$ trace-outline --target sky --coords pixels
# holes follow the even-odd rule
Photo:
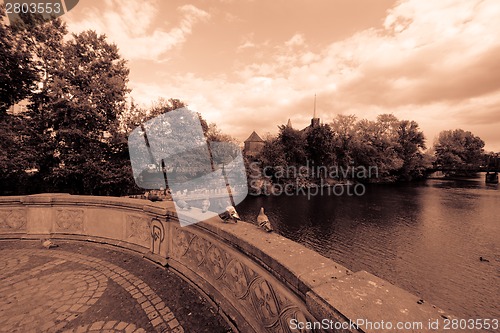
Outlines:
[[[375,120],[378,114],[390,113],[399,118],[417,121],[431,147],[439,131],[460,128],[472,132],[486,142],[486,150],[500,151],[500,10],[500,0],[436,1],[408,0],[201,0],[83,0],[71,11],[62,17],[67,22],[69,31],[77,33],[89,29],[105,34],[109,41],[117,45],[123,58],[128,61],[131,95],[135,102],[147,106],[159,98],[178,98],[225,132],[243,142],[254,130],[264,138],[267,133],[276,134],[279,126],[291,119],[293,126],[300,129],[308,125],[313,114],[314,96],[317,95],[316,112],[324,123],[329,123],[338,114],[352,114],[361,119]]]

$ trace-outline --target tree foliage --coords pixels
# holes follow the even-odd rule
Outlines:
[[[7,113],[8,108],[28,96],[34,87],[37,76],[33,64],[27,43],[16,35],[11,26],[5,25],[5,7],[1,3],[0,8],[0,124],[1,139],[0,144],[0,191],[7,191],[12,194],[19,182],[25,182],[28,176],[25,170],[30,170],[30,157],[34,151],[31,147],[23,150],[24,142],[30,135],[25,119],[20,116]]]
[[[434,147],[436,159],[435,164],[438,167],[450,171],[460,171],[467,172],[476,169],[481,165],[483,150],[485,144],[483,140],[469,132],[461,129],[453,130],[442,131],[439,135],[436,143]]]
[[[4,117],[8,108],[28,96],[30,92],[33,88],[36,77],[36,72],[33,68],[32,60],[28,49],[28,45],[22,40],[16,37],[11,27],[4,24],[5,16],[5,9],[3,3],[0,7],[0,102],[0,118]]]
[[[307,157],[314,165],[319,166],[331,165],[335,161],[335,156],[333,150],[333,142],[334,134],[329,125],[325,124],[318,125],[320,126],[310,128],[310,130],[306,134],[306,144],[305,148]]]
[[[423,177],[429,164],[428,158],[424,158],[425,138],[417,123],[413,121],[397,119],[394,115],[384,114],[377,117],[377,121],[371,121],[364,119],[358,120],[352,115],[337,115],[329,125],[322,125],[310,127],[303,131],[299,131],[287,126],[280,126],[279,136],[267,140],[260,157],[263,166],[279,167],[296,166],[334,167],[338,170],[349,170],[353,168],[376,168],[383,181],[398,180],[409,180]],[[343,178],[342,172],[337,172],[339,178]],[[352,172],[348,175],[352,177]]]
[[[398,156],[403,162],[399,172],[399,177],[408,180],[415,178],[420,178],[424,175],[426,167],[423,152],[426,148],[424,135],[419,129],[418,124],[414,121],[403,120],[399,122],[396,128],[396,145],[395,150]]]
[[[118,118],[125,108],[127,92],[128,70],[115,45],[108,43],[105,36],[88,31],[66,38],[67,30],[64,23],[59,19],[44,20],[41,16],[25,14],[11,26],[11,42],[25,49],[28,54],[30,69],[35,75],[34,85],[25,97],[29,100],[29,111],[25,114],[18,116],[18,121],[23,123],[11,137],[25,161],[19,169],[30,167],[34,171],[29,180],[28,189],[19,189],[22,179],[18,178],[17,192],[60,191],[82,194],[120,194],[127,190],[123,188],[130,185],[130,172],[125,157],[126,137],[119,131]],[[10,163],[5,169],[16,170],[14,163]],[[14,148],[13,141],[7,145]]]
[[[279,139],[271,136],[267,136],[265,140],[264,146],[260,155],[260,159],[264,166],[268,166],[270,170],[280,166],[286,168],[287,164],[285,157],[285,150],[283,145]]]
[[[283,148],[284,156],[287,165],[291,165],[298,166],[305,165],[306,161],[306,143],[303,137],[302,132],[293,128],[288,126],[282,125],[279,129],[278,139]]]

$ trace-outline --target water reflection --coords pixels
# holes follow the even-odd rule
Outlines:
[[[354,270],[366,270],[387,280],[441,307],[462,318],[473,318],[500,317],[499,300],[500,294],[500,257],[499,244],[500,236],[500,192],[496,186],[486,186],[482,178],[456,181],[432,180],[416,185],[370,185],[363,197],[331,196],[313,197],[308,200],[306,196],[284,197],[249,197],[237,207],[244,220],[255,221],[260,207],[264,207],[276,230],[284,236],[297,241]],[[479,262],[480,256],[488,258],[490,263]]]

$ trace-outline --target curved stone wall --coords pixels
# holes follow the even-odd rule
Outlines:
[[[149,259],[163,265],[167,265],[196,286],[216,303],[239,332],[381,332],[385,330],[369,329],[368,322],[374,323],[421,322],[423,327],[414,331],[427,331],[428,322],[438,320],[445,314],[430,304],[419,302],[418,298],[365,271],[355,273],[325,257],[277,234],[269,234],[248,223],[225,224],[217,217],[186,227],[180,227],[179,219],[188,221],[204,215],[195,208],[178,216],[171,202],[153,203],[136,199],[84,196],[75,196],[64,194],[41,194],[28,196],[0,197],[0,239],[20,239],[59,238],[82,240],[106,243],[130,249],[141,253]],[[308,324],[316,324],[316,329],[300,329]],[[357,328],[350,323],[364,324]],[[385,331],[395,332],[394,328]]]

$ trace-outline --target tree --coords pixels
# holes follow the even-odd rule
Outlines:
[[[333,133],[333,149],[335,156],[337,167],[345,171],[354,161],[354,141],[356,137],[356,117],[353,115],[342,115],[340,114],[332,121],[331,126]],[[341,171],[338,175],[342,175]]]
[[[305,165],[306,159],[305,141],[302,132],[294,129],[288,126],[283,125],[279,126],[279,130],[278,139],[283,148],[285,161],[286,161],[287,165],[300,166]]]
[[[120,128],[127,136],[136,128],[147,121],[167,112],[173,111],[187,106],[186,104],[178,99],[167,99],[161,98],[155,101],[154,101],[150,108],[146,108],[140,107],[136,105],[133,99],[132,100],[129,107],[124,110],[119,116]],[[205,120],[200,118],[204,131],[208,131],[208,126]]]
[[[110,191],[104,184],[112,185],[111,179],[119,179],[112,176],[116,173],[121,176],[121,160],[116,161],[112,158],[115,154],[114,145],[120,142],[118,130],[118,116],[124,108],[129,70],[125,66],[125,61],[120,58],[117,47],[107,42],[104,35],[98,36],[94,31],[87,31],[77,35],[63,45],[64,71],[60,72],[46,85],[47,93],[45,101],[38,110],[34,109],[34,114],[40,111],[44,112],[44,123],[49,125],[44,129],[54,133],[43,138],[54,148],[56,163],[50,166],[50,173],[44,176],[44,182],[54,183],[59,189],[81,194],[99,194]],[[48,170],[42,166],[39,170]]]
[[[396,140],[397,145],[395,149],[399,157],[404,162],[398,172],[400,179],[406,180],[410,180],[414,178],[419,178],[423,177],[425,169],[423,154],[423,150],[425,149],[425,139],[422,131],[420,131],[418,125],[415,121],[403,120],[398,123],[396,130],[397,135]]]
[[[0,193],[10,193],[15,194],[26,180],[27,176],[26,170],[30,169],[30,157],[34,152],[29,149],[24,149],[23,141],[30,136],[25,119],[21,116],[6,113],[9,107],[26,98],[34,87],[37,76],[30,55],[27,44],[15,34],[11,26],[5,25],[5,7],[1,3],[0,8],[0,121],[0,133],[2,133],[2,140],[0,140]]]
[[[259,157],[261,162],[262,172],[260,170],[258,175],[268,177],[272,177],[273,181],[277,182],[276,174],[280,169],[283,170],[287,168],[287,162],[285,158],[285,149],[281,141],[278,137],[274,137],[269,135],[264,139],[264,146]],[[255,178],[257,175],[250,173],[256,171],[252,168],[248,168],[248,178]]]
[[[467,174],[480,166],[481,162],[481,157],[483,153],[484,141],[470,132],[460,129],[443,131],[439,134],[437,142],[434,146],[436,158],[435,166],[455,173],[463,173]]]
[[[125,138],[118,130],[118,117],[125,107],[125,98],[127,94],[128,70],[120,57],[116,46],[107,42],[105,36],[89,31],[74,35],[65,41],[67,30],[65,24],[59,19],[44,19],[41,15],[21,14],[12,26],[14,40],[24,45],[29,52],[32,69],[36,72],[37,78],[35,87],[28,96],[30,101],[29,111],[25,116],[26,126],[31,134],[22,141],[22,148],[33,151],[30,162],[37,171],[30,181],[31,186],[38,184],[40,191],[66,191],[72,193],[87,194],[116,193],[124,189],[115,183],[122,183],[125,170],[122,155]]]
[[[364,119],[360,121],[356,124],[356,132],[353,147],[353,155],[354,165],[368,169],[376,167],[378,176],[385,181],[392,181],[397,179],[397,172],[402,166],[403,162],[396,152],[396,127],[398,120],[392,115],[379,115],[376,121],[371,121]]]
[[[29,92],[25,97],[30,101],[29,112],[22,115],[24,128],[18,130],[15,135],[18,139],[18,149],[20,154],[26,158],[25,164],[29,165],[36,173],[30,179],[28,192],[35,191],[51,191],[55,189],[41,185],[43,181],[42,175],[47,176],[51,172],[50,168],[57,163],[55,148],[49,139],[54,133],[48,116],[53,108],[49,97],[52,92],[49,88],[56,78],[63,72],[62,59],[63,38],[67,31],[65,25],[60,19],[46,20],[40,15],[26,14],[20,14],[20,18],[10,25],[12,42],[25,49],[28,54],[30,70],[35,74],[34,84]]]
[[[208,141],[211,142],[232,142],[236,144],[237,144],[237,140],[229,135],[225,134],[219,129],[215,123],[210,123],[208,126],[207,130],[205,131],[205,135]]]
[[[260,155],[260,159],[263,165],[275,168],[279,166],[286,167],[285,153],[284,148],[281,142],[278,138],[268,135],[264,141],[264,146]]]
[[[143,167],[148,164],[156,165],[155,170],[146,170],[140,173],[152,181],[147,182],[153,187],[165,181],[179,183],[198,177],[203,176],[230,163],[237,156],[239,149],[237,141],[217,128],[216,124],[208,124],[199,113],[189,112],[180,117],[175,116],[171,117],[167,113],[186,107],[184,103],[175,99],[166,100],[161,98],[148,109],[139,108],[132,103],[130,109],[121,117],[122,127],[129,136],[129,142],[134,149],[132,158],[137,167]],[[145,133],[150,144],[152,139],[156,142],[155,149],[157,156],[152,155],[144,142],[144,138],[140,135],[130,136],[131,131],[139,127]],[[144,124],[150,120],[149,125]],[[201,125],[201,133],[198,125]]]
[[[14,34],[10,26],[5,25],[5,8],[3,4],[0,7],[0,102],[0,120],[4,117],[6,112],[9,107],[20,101],[28,96],[33,88],[36,77],[36,73],[32,65],[31,57],[28,49],[28,45],[21,39],[16,39]]]
[[[307,156],[316,167],[321,166],[329,167],[334,161],[333,143],[333,139],[334,135],[329,125],[321,125],[316,127],[311,128],[307,133],[306,138],[306,150]]]
[[[20,194],[27,184],[28,178],[28,173],[33,167],[30,162],[32,154],[35,154],[35,149],[32,147],[23,147],[23,142],[30,134],[27,128],[25,119],[21,116],[17,115],[5,114],[0,120],[0,133],[2,133],[0,144],[0,194]]]

